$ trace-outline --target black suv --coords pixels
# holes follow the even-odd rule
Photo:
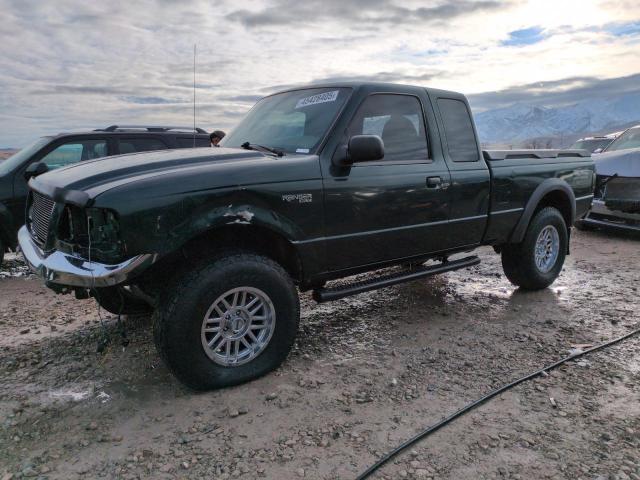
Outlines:
[[[67,133],[42,137],[4,161],[0,163],[0,264],[6,249],[14,249],[17,245],[17,231],[24,223],[25,202],[28,194],[28,188],[25,174],[30,165],[41,162],[40,171],[51,170],[82,161],[120,154],[169,149],[197,147],[209,147],[210,141],[207,132],[201,128],[149,126],[123,126],[113,125],[106,128],[85,132]]]

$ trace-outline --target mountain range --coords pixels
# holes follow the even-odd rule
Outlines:
[[[548,107],[522,103],[503,108],[488,110],[474,115],[481,143],[486,144],[524,144],[527,140],[545,138],[560,138],[573,139],[590,134],[615,132],[635,122],[640,123],[640,92],[609,98],[587,99],[571,105]]]

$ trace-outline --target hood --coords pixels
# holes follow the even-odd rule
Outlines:
[[[277,157],[243,149],[206,147],[198,149],[183,149],[140,153],[110,157],[80,163],[43,174],[30,180],[30,187],[60,202],[73,204],[82,207],[89,206],[98,195],[103,200],[107,197],[126,198],[125,190],[138,200],[143,196],[170,196],[222,188],[316,178],[320,177],[318,157],[313,155],[288,155]]]
[[[640,177],[640,148],[600,153],[596,158],[595,165],[597,175],[610,176],[616,174],[621,177]]]
[[[55,198],[65,197],[62,199],[71,203],[82,203],[81,198],[92,198],[107,190],[133,182],[195,168],[209,167],[213,164],[246,161],[264,161],[271,158],[260,152],[241,149],[206,147],[208,148],[166,150],[122,155],[81,162],[73,165],[45,173],[30,181],[30,186],[34,189]],[[65,192],[82,192],[86,195],[66,195]]]

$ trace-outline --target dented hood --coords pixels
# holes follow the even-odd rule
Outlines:
[[[597,175],[611,176],[617,173],[619,177],[640,177],[640,148],[636,149],[622,150],[619,151],[605,152],[595,157],[595,167]]]

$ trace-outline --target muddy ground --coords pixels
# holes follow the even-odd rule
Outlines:
[[[595,232],[576,232],[567,265],[553,288],[534,293],[517,292],[502,274],[499,258],[489,249],[479,250],[483,263],[477,267],[318,306],[304,293],[301,326],[296,347],[280,370],[249,384],[216,392],[196,394],[182,387],[165,369],[153,347],[149,318],[126,318],[126,343],[113,318],[90,302],[48,292],[11,254],[0,275],[0,479],[31,477],[58,479],[89,478],[193,478],[350,479],[396,445],[492,389],[567,355],[571,349],[597,343],[640,327],[639,291],[640,240]],[[611,348],[569,363],[545,377],[517,386],[413,447],[379,471],[375,478],[502,479],[640,479],[640,336]],[[105,334],[111,340],[101,354],[96,347]]]

